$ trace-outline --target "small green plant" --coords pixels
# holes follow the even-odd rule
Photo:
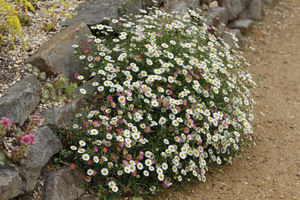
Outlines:
[[[55,24],[51,23],[44,23],[44,27],[40,30],[47,32],[55,32],[56,31],[55,26]]]
[[[43,87],[41,91],[41,103],[45,103],[49,104],[52,102],[70,102],[72,98],[73,99],[77,97],[74,91],[78,88],[76,83],[72,83],[69,79],[65,78],[62,76],[60,76],[56,78],[47,78],[46,74],[45,72],[41,72],[39,68],[30,64],[26,65],[28,71],[31,73],[42,82]]]
[[[33,128],[37,126],[41,123],[41,119],[36,115],[29,116],[30,122],[26,130],[23,131],[11,122],[11,120],[5,117],[2,117],[0,128],[0,166],[9,164],[20,165],[24,165],[26,161],[27,156],[26,150],[28,146],[35,143],[35,136],[31,132]]]
[[[21,15],[17,15],[22,27],[25,26],[31,26],[32,22],[33,21],[26,16],[27,15],[22,14]]]

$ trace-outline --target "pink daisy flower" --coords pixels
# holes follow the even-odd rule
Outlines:
[[[71,170],[72,169],[76,169],[76,164],[72,163],[70,165]]]
[[[29,145],[31,142],[31,137],[30,139],[29,135],[25,135],[21,137],[21,140],[23,144]]]
[[[30,139],[30,143],[33,144],[35,143],[35,136],[33,134],[29,134],[28,136]]]
[[[2,126],[8,127],[11,126],[12,123],[11,120],[5,117],[2,117],[2,122],[1,120]]]

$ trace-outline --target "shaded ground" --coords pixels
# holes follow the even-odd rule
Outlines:
[[[253,124],[254,126],[255,145],[248,148],[234,159],[234,164],[231,166],[219,166],[207,175],[207,183],[182,184],[179,188],[171,189],[154,199],[188,199],[193,200],[232,199],[236,200],[257,199],[283,199],[287,200],[292,199],[300,199],[300,0],[282,0],[274,10],[267,12],[264,21],[256,25],[248,38],[245,47],[250,45],[255,48],[255,52],[246,47],[244,49],[244,56],[252,65],[248,70],[255,75],[260,87],[252,91],[257,103],[256,108],[256,118]]]

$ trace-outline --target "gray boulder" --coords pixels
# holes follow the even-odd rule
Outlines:
[[[0,199],[2,200],[6,200],[11,199],[17,196],[22,193],[22,182],[21,177],[20,177],[18,172],[12,167],[8,166],[2,166],[4,167],[0,167],[0,195],[1,193]]]
[[[224,31],[222,35],[222,37],[225,43],[227,43],[231,48],[235,48],[236,46],[235,44],[239,45],[237,46],[242,46],[243,44],[242,35],[240,30],[238,29],[229,29],[228,31]],[[239,41],[235,41],[233,38],[234,35],[238,40]]]
[[[93,1],[88,1],[80,5],[77,9],[78,13],[73,18],[61,23],[62,26],[69,26],[75,23],[82,22],[86,23],[88,25],[95,25],[100,24],[105,22],[105,18],[117,18],[125,14],[138,14],[140,9],[143,7],[142,2],[141,0],[97,0]]]
[[[42,169],[49,160],[54,154],[58,153],[62,146],[60,141],[47,126],[43,126],[43,127],[39,129],[34,133],[36,142],[32,145],[27,148],[28,157],[24,166],[19,167],[19,172],[23,182],[23,188],[24,192],[28,192],[33,190],[36,184],[37,179],[40,175]]]
[[[155,6],[153,2],[152,0],[142,0],[143,9],[147,9],[149,7]],[[157,0],[157,6],[156,4],[157,7],[161,7],[163,4],[164,6],[165,0]]]
[[[33,55],[26,60],[26,62],[40,68],[41,71],[45,71],[48,76],[51,76],[57,73],[62,73],[68,78],[74,81],[75,80],[74,75],[77,71],[80,74],[87,75],[88,71],[85,69],[83,64],[79,64],[76,59],[73,58],[73,54],[75,50],[72,46],[74,43],[79,45],[86,40],[85,35],[90,35],[92,34],[90,30],[85,23],[78,23],[71,26],[63,29],[58,33],[53,36],[50,40],[42,45],[36,54]],[[79,30],[75,30],[76,28],[80,28]]]
[[[58,108],[60,107],[54,107],[47,110],[42,113],[42,116],[46,118],[46,120],[44,123],[44,124],[49,126],[52,127],[54,126],[60,129],[66,128],[67,127],[71,124],[73,116],[78,112],[79,112],[80,108],[82,108],[82,101],[79,97],[78,99],[74,99],[71,103],[67,103],[64,107]]]
[[[77,199],[82,196],[85,192],[86,190],[78,185],[82,180],[83,174],[81,173],[77,170],[73,170],[69,168],[64,168],[57,171],[51,172],[47,174],[45,180],[43,190],[43,194],[42,199],[45,200],[72,200]]]
[[[250,31],[252,27],[252,22],[254,21],[248,19],[244,20],[238,20],[234,22],[234,23],[229,26],[234,29],[238,29],[240,30],[242,34],[247,34],[249,31],[250,33]]]
[[[33,75],[30,74],[25,76],[22,80],[9,89],[7,95],[0,98],[0,117],[6,117],[12,120],[16,124],[22,126],[25,121],[31,113],[35,110],[38,103],[40,99],[39,95],[41,86],[39,82]]]
[[[206,20],[207,18],[207,23],[208,25],[216,27],[220,32],[223,32],[228,21],[228,18],[226,8],[222,7],[217,7],[219,8],[213,8],[209,9],[207,15]]]
[[[200,4],[199,0],[185,0],[185,1],[187,4],[188,8],[193,9],[191,10],[196,10],[196,9],[201,7]]]
[[[179,14],[181,14],[189,8],[188,4],[185,2],[169,2],[167,5],[167,12],[172,13],[178,11]]]
[[[261,0],[252,0],[248,6],[240,15],[240,19],[244,18],[245,19],[250,19],[256,21],[261,21],[262,19],[262,4]]]
[[[82,89],[86,90],[87,94],[91,94],[92,93],[97,92],[97,86],[93,86],[92,83],[95,81],[101,83],[101,79],[99,78],[93,78],[82,85],[78,87],[78,89],[73,92],[73,96],[74,95],[79,98],[77,98],[72,100],[72,102],[70,103],[65,104],[65,106],[61,107],[54,107],[47,110],[42,113],[41,115],[46,118],[45,125],[62,129],[68,127],[72,122],[74,115],[80,111],[80,109],[86,106],[83,102],[83,98],[87,95],[84,95],[80,93],[80,89]]]
[[[237,18],[242,11],[248,6],[251,0],[222,0],[222,6],[226,8],[228,13],[228,20],[232,20]]]

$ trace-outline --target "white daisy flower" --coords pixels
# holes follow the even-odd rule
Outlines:
[[[82,94],[86,94],[86,90],[82,88],[81,87],[80,91]]]
[[[83,160],[88,161],[90,158],[91,157],[87,154],[83,154],[82,157]]]
[[[101,174],[105,176],[108,175],[109,172],[107,168],[102,168],[101,170]]]

